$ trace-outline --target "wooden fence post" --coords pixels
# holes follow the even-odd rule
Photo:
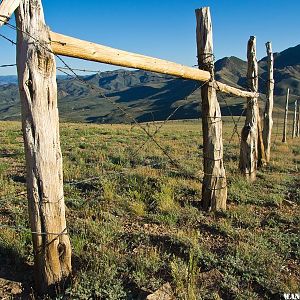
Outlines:
[[[268,60],[267,59],[268,65],[268,70],[267,93],[267,99],[265,107],[264,116],[263,138],[266,156],[266,161],[268,164],[270,160],[271,138],[273,124],[273,120],[272,113],[273,115],[274,95],[274,61],[271,42],[267,42],[266,45],[267,54]]]
[[[287,90],[286,100],[285,111],[284,118],[283,135],[282,142],[286,143],[284,142],[288,141],[286,140],[287,132],[287,126],[288,116],[288,112],[289,96],[289,87]]]
[[[22,124],[25,149],[27,174],[27,188],[29,212],[34,252],[36,285],[39,293],[46,293],[58,290],[61,284],[69,277],[71,270],[71,250],[69,238],[66,227],[64,198],[63,189],[62,158],[59,133],[59,122],[57,102],[56,65],[54,56],[50,51],[49,29],[45,24],[41,0],[23,0],[16,12],[16,23],[18,28],[17,37],[17,64],[20,96],[22,105]]]
[[[220,107],[217,99],[216,90],[214,86],[214,62],[213,49],[212,28],[210,11],[209,6],[196,10],[197,28],[196,33],[197,37],[198,67],[210,72],[211,76],[210,81],[204,84],[201,89],[202,103],[203,156],[204,174],[202,188],[202,207],[206,210],[212,210],[214,211],[226,209],[227,193],[227,186],[226,175],[223,160],[222,120]]]
[[[297,126],[296,135],[298,137],[300,137],[300,101],[298,101],[298,110],[297,117],[296,128]]]
[[[296,99],[295,101],[294,113],[293,120],[293,125],[292,138],[295,138],[297,133],[297,115],[298,103]]]
[[[258,142],[257,140],[258,146],[258,164],[257,162],[258,167],[265,166],[266,164],[266,160],[265,149],[263,139],[263,131],[262,124],[261,120],[259,107],[257,101],[257,124]]]
[[[242,130],[241,137],[240,158],[239,167],[241,171],[251,183],[253,181],[256,179],[257,164],[258,154],[258,119],[259,115],[258,106],[258,102],[257,98],[247,98],[247,107],[245,124]],[[258,66],[256,56],[256,36],[251,36],[248,42],[247,52],[248,66],[247,76],[249,89],[253,92],[258,92]]]

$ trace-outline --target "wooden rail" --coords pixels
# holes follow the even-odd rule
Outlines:
[[[55,54],[71,57],[114,65],[138,69],[171,75],[185,79],[204,81],[204,82],[210,80],[210,73],[206,71],[186,66],[176,63],[160,59],[142,55],[121,50],[101,45],[52,32],[50,32],[51,44],[52,49]],[[215,88],[220,91],[242,97],[257,97],[260,96],[256,93],[245,91],[229,86],[220,82],[215,82]]]
[[[60,55],[109,64],[114,65],[145,70],[148,71],[171,75],[185,79],[188,79],[200,81],[206,81],[210,80],[210,73],[206,71],[182,65],[177,63],[142,55],[120,50],[105,46],[85,41],[53,32],[50,32],[51,46],[54,53]],[[15,10],[20,4],[22,0],[3,0],[0,5],[0,28],[9,19]],[[245,91],[227,85],[220,82],[215,81],[215,89],[219,90],[219,91],[232,94],[236,96],[247,98],[254,98],[260,95],[257,93]]]
[[[0,27],[7,21],[8,21],[11,16],[16,9],[17,9],[20,4],[21,1],[19,0],[2,0],[1,4],[0,5]]]

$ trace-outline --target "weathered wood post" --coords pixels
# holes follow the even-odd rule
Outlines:
[[[286,141],[287,133],[287,129],[288,113],[289,97],[289,87],[287,90],[286,100],[285,111],[284,118],[283,131],[283,135],[282,142],[284,142],[284,144],[287,140]]]
[[[212,28],[210,11],[209,6],[196,10],[197,27],[196,31],[197,41],[198,63],[199,67],[210,72],[211,78],[208,82],[203,85],[201,89],[202,103],[202,116],[203,138],[203,153],[204,175],[202,187],[202,207],[206,210],[212,210],[214,211],[226,209],[227,193],[227,188],[226,175],[223,160],[222,120],[220,107],[217,99],[216,90],[214,86],[214,64],[213,47]]]
[[[267,54],[268,74],[267,89],[267,93],[266,95],[267,99],[264,112],[264,117],[263,138],[266,156],[266,162],[269,163],[270,159],[271,139],[273,123],[273,119],[272,115],[273,113],[274,99],[274,61],[271,42],[267,42],[266,45]]]
[[[298,104],[296,99],[295,101],[294,113],[293,120],[293,125],[292,138],[295,138],[297,133],[297,114]]]
[[[71,249],[66,227],[63,187],[62,158],[59,133],[59,121],[57,103],[56,64],[50,48],[49,29],[45,24],[41,0],[23,0],[16,12],[16,23],[18,28],[17,37],[17,64],[20,96],[22,104],[22,124],[26,158],[27,178],[27,189],[30,221],[33,241],[35,265],[35,276],[38,292],[43,293],[58,289],[61,283],[67,279],[71,271]]]
[[[298,137],[300,137],[300,101],[298,101],[298,111],[297,116],[297,120],[296,124],[297,122],[296,128],[297,126],[296,135]]]
[[[257,108],[257,114],[258,112],[257,119],[258,138],[258,167],[265,166],[266,164],[266,160],[265,149],[263,139],[263,131],[261,119],[260,114],[259,105]],[[258,103],[257,104],[258,106]]]
[[[258,152],[258,119],[259,114],[258,105],[258,98],[247,98],[247,104],[246,117],[245,124],[242,130],[241,136],[240,157],[239,167],[242,174],[246,176],[247,180],[251,182],[256,179],[257,166]],[[258,66],[256,56],[256,36],[251,36],[248,42],[247,52],[248,66],[247,76],[249,89],[253,92],[258,92]]]

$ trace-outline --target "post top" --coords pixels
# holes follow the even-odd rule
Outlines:
[[[270,54],[272,51],[272,44],[269,40],[265,45],[266,45],[267,50]]]
[[[209,12],[210,12],[210,7],[208,6],[204,6],[206,7],[203,7],[195,9],[196,14],[199,13],[204,12],[202,11],[206,12],[204,11]]]

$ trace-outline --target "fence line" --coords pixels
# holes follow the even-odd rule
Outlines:
[[[78,71],[88,73],[99,73],[102,71],[98,70],[91,70],[85,69],[71,68],[75,71]],[[64,67],[57,66],[57,70],[61,71],[62,70],[69,70],[68,68]]]
[[[40,42],[37,38],[33,37],[28,33],[17,27],[9,23],[4,24],[15,31],[19,30],[23,33],[27,35],[40,45],[44,49],[55,55],[62,63],[65,67],[67,69],[72,73],[75,79],[84,84],[91,89],[97,91],[104,99],[112,104],[116,108],[124,114],[128,119],[132,121],[152,140],[168,158],[172,164],[182,172],[187,177],[191,178],[195,178],[195,176],[189,173],[184,167],[179,164],[177,160],[172,157],[171,156],[164,147],[160,145],[157,141],[131,114],[127,112],[125,108],[124,108],[119,105],[109,97],[106,96],[100,87],[92,85],[80,77],[60,56],[54,53],[42,44]]]
[[[177,167],[180,171],[184,171],[184,173],[188,173],[178,163],[174,158],[172,158],[165,148],[158,143],[156,139],[154,139],[157,134],[162,128],[171,118],[185,103],[188,99],[188,97],[198,90],[208,82],[205,82],[199,87],[195,89],[192,93],[185,98],[183,103],[176,108],[159,127],[155,130],[154,134],[151,135],[149,131],[142,126],[133,116],[126,111],[126,109],[116,104],[113,100],[106,96],[100,88],[89,84],[75,73],[75,71],[88,72],[95,72],[99,73],[101,71],[94,71],[90,70],[80,69],[71,68],[62,58],[57,55],[55,55],[66,67],[57,67],[58,70],[65,73],[66,75],[73,76],[62,70],[66,70],[70,71],[77,80],[85,84],[92,89],[99,91],[103,98],[107,100],[111,103],[119,110],[143,130],[146,134],[148,138],[136,151],[137,152],[142,149],[147,142],[151,140],[156,144],[169,159],[172,164]],[[242,113],[238,119],[238,121],[235,120],[232,112],[226,100],[227,99],[223,99],[229,112],[233,122],[234,126],[231,138],[229,144],[230,144],[233,138],[234,134],[237,134],[240,140],[240,136],[237,130],[239,122],[246,108],[243,109]],[[13,44],[17,44],[15,42],[1,34],[0,36]],[[18,28],[8,23],[6,25],[11,28],[17,30],[21,30]],[[0,67],[9,67],[16,66],[16,64],[9,65],[1,65]],[[95,178],[88,179],[80,182],[85,182],[89,180],[94,180]],[[36,38],[32,37],[36,42],[40,42]],[[278,134],[278,128],[279,122],[277,122],[277,132]],[[24,33],[30,36],[27,32],[22,32]],[[258,77],[265,81],[262,77]],[[277,138],[277,133],[275,137]],[[43,46],[42,44],[39,45]]]
[[[227,181],[218,179],[226,179],[223,161],[222,119],[219,104],[216,95],[216,90],[237,95],[243,97],[250,97],[247,101],[248,113],[245,128],[250,128],[247,133],[249,140],[242,139],[238,132],[238,126],[245,109],[236,121],[225,98],[225,104],[233,121],[234,126],[229,144],[236,133],[244,147],[244,152],[241,170],[245,175],[256,174],[257,155],[252,151],[257,142],[257,130],[260,130],[257,111],[257,100],[261,99],[258,93],[258,85],[255,37],[251,37],[248,43],[248,80],[251,78],[250,91],[238,89],[214,80],[214,60],[212,44],[212,32],[210,12],[208,7],[196,10],[197,28],[198,66],[202,65],[205,70],[198,70],[170,62],[127,52],[86,42],[51,32],[44,24],[43,11],[40,0],[38,0],[38,6],[29,1],[23,4],[17,14],[17,23],[28,29],[23,30],[18,26],[13,25],[8,22],[11,12],[2,21],[8,28],[15,30],[22,41],[17,45],[22,54],[28,54],[18,56],[18,64],[31,66],[33,71],[39,69],[38,76],[34,76],[27,82],[20,80],[20,90],[25,89],[29,93],[21,93],[22,104],[32,113],[31,120],[26,114],[22,116],[24,121],[32,124],[29,130],[24,131],[26,150],[33,150],[26,153],[28,170],[32,170],[34,175],[28,177],[28,198],[32,206],[29,212],[31,220],[31,235],[47,235],[42,239],[33,239],[36,266],[40,273],[38,280],[38,288],[44,291],[44,287],[48,288],[70,274],[71,268],[71,248],[69,238],[59,239],[64,249],[55,248],[51,249],[47,247],[62,235],[68,235],[66,224],[62,191],[63,183],[54,175],[62,173],[62,163],[57,157],[61,158],[60,142],[58,132],[58,117],[55,78],[55,69],[48,73],[39,66],[44,62],[37,63],[28,53],[40,51],[45,54],[40,60],[44,60],[48,54],[49,64],[54,64],[54,56],[64,65],[56,69],[75,79],[94,91],[140,129],[145,134],[147,139],[137,150],[141,150],[148,141],[152,141],[168,159],[170,163],[180,171],[184,177],[199,180],[199,178],[187,170],[156,138],[158,133],[184,104],[188,99],[188,95],[183,101],[152,134],[150,130],[141,125],[133,115],[129,112],[130,108],[119,104],[110,97],[98,86],[92,84],[78,75],[76,71],[89,72],[85,70],[72,68],[60,55],[85,59],[117,65],[162,73],[205,82],[194,91],[202,87],[202,113],[202,123],[204,144],[203,149],[204,168],[203,172],[204,178],[202,188],[202,207],[207,211],[211,210],[216,211],[226,209],[227,194]],[[39,164],[38,159],[44,155],[43,147],[50,140],[45,138],[48,133],[59,147],[53,148],[50,156],[56,168],[52,169]],[[40,91],[44,101],[48,96],[48,104],[53,100],[54,105],[45,110],[44,106],[39,104],[32,106],[30,102],[35,99]],[[36,115],[47,117],[53,122],[51,129],[36,122]],[[26,137],[37,134],[34,133],[39,133],[41,147],[34,148]],[[85,179],[69,185],[75,185],[89,181],[97,180],[104,175]],[[59,206],[49,206],[49,210],[44,210],[43,203],[59,203]],[[61,262],[54,268],[54,259],[49,260],[50,253]],[[43,232],[43,228],[48,228],[48,224],[55,232]],[[0,223],[0,228],[8,228],[10,225]],[[0,36],[12,43],[17,44],[12,40],[2,35]],[[16,6],[20,4],[19,0],[12,0]],[[20,77],[25,75],[19,67]],[[55,236],[48,240],[50,234]],[[39,193],[33,192],[36,187]],[[19,231],[26,227],[20,226]],[[56,212],[49,215],[49,211]],[[46,268],[52,272],[45,272]],[[67,274],[62,274],[65,269]],[[250,132],[252,128],[254,135]]]

